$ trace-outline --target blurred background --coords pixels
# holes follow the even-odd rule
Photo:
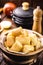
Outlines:
[[[21,6],[22,2],[26,1],[30,3],[30,7],[31,6],[35,8],[36,6],[40,6],[43,11],[43,0],[0,0],[0,7],[3,7],[6,2],[12,2],[16,4],[17,6]]]
[[[29,2],[31,7],[35,8],[34,9],[38,6],[40,6],[40,7],[43,11],[43,0],[0,0],[0,8],[4,7],[5,3],[10,2],[14,3],[18,6],[16,7],[22,6],[22,3],[25,2]],[[43,29],[43,18],[42,20],[42,31]]]
[[[40,7],[43,11],[43,0],[0,0],[0,8],[5,6],[3,5],[8,2],[11,2],[16,4],[18,6],[16,7],[22,6],[22,2],[29,2],[31,7],[36,8],[37,6],[41,6]],[[43,29],[43,18],[42,20],[42,31]]]

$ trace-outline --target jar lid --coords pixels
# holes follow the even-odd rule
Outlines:
[[[32,17],[33,15],[33,8],[28,6],[30,5],[29,4],[25,2],[26,3],[22,3],[22,7],[17,7],[17,8],[13,10],[13,15],[17,16],[18,17]]]

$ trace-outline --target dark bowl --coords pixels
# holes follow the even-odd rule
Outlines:
[[[42,47],[39,49],[35,51],[31,52],[27,54],[22,53],[20,52],[16,52],[14,53],[9,51],[5,48],[4,43],[3,45],[5,38],[5,34],[4,36],[4,40],[1,42],[0,40],[0,48],[4,54],[12,60],[13,60],[15,64],[20,65],[24,65],[30,63],[28,64],[35,62],[36,62],[38,55],[43,51],[43,47]],[[33,33],[40,37],[41,40],[42,36],[42,35],[36,32],[29,30],[28,31]]]

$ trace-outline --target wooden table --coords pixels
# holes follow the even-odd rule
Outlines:
[[[5,21],[10,21],[12,24],[12,28],[15,28],[16,27],[16,23],[15,25],[14,23],[11,18],[12,17],[8,17],[4,15],[6,14],[1,14],[2,18],[1,20],[0,18],[0,22]],[[0,65],[9,65],[4,61],[1,50],[0,51]],[[5,28],[3,31],[3,33],[9,30],[11,29],[6,30]]]
[[[2,17],[2,21],[10,21],[12,24],[12,28],[13,28],[17,27],[16,24],[15,25],[11,18],[10,16],[10,18],[6,16],[3,14]],[[0,51],[0,65],[9,65],[4,61],[1,50]],[[3,33],[7,31],[9,31],[4,29]],[[33,65],[35,65],[34,63]],[[9,30],[10,30],[10,29],[9,28]]]
[[[2,13],[2,18],[1,22],[4,21],[10,21],[12,24],[12,28],[10,29],[17,27],[15,23],[12,21],[11,17],[8,17],[3,14]],[[0,65],[9,65],[4,61],[1,49],[0,51]],[[3,33],[4,33],[9,30],[11,29],[6,30],[5,28],[2,32]]]

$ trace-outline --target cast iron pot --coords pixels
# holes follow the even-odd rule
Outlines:
[[[32,29],[33,21],[33,9],[34,8],[30,7],[26,10],[23,10],[23,7],[17,7],[17,8],[13,10],[12,17],[13,22],[14,20],[14,24],[15,22],[17,26],[22,26],[24,28]]]
[[[36,62],[38,55],[43,51],[43,47],[42,47],[39,49],[35,51],[31,52],[27,54],[25,54],[21,52],[16,52],[14,53],[9,51],[5,48],[4,43],[6,35],[5,34],[2,40],[0,40],[0,48],[5,55],[9,58],[14,61],[15,64],[20,65],[25,65],[29,63],[29,64],[35,62]],[[33,33],[40,37],[40,39],[43,39],[41,34],[38,33],[30,30],[28,30],[28,31]],[[42,41],[41,40],[41,42],[42,42]]]

